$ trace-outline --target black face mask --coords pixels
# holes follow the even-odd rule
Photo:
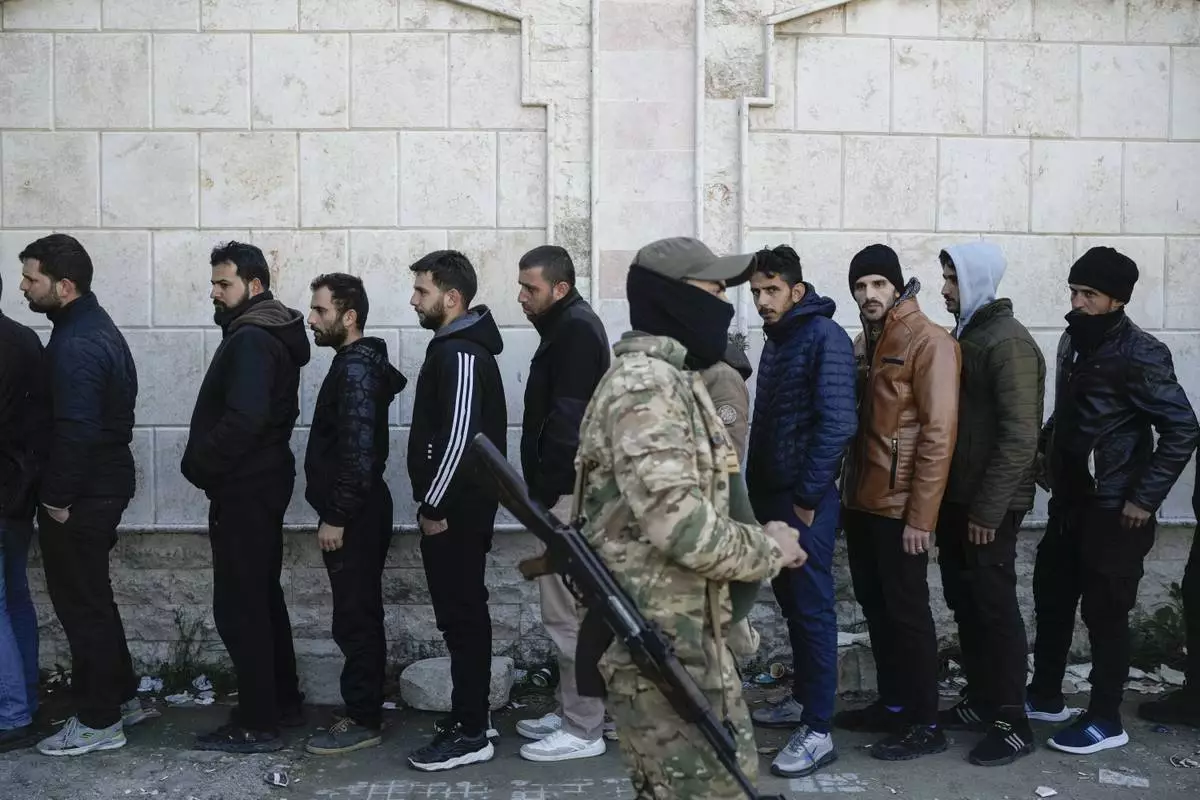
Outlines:
[[[1109,313],[1097,315],[1088,315],[1080,311],[1073,310],[1065,316],[1067,323],[1067,331],[1071,338],[1072,344],[1077,353],[1088,354],[1094,351],[1101,343],[1106,335],[1125,318],[1125,312],[1123,307]]]
[[[678,280],[671,279],[634,264],[629,271],[627,279],[627,293],[630,309],[630,322],[633,329],[652,335],[670,337],[680,342],[688,350],[687,367],[694,369],[704,369],[722,360],[727,346],[728,329],[735,313],[731,304],[699,288]]]

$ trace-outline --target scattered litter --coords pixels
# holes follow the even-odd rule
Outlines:
[[[263,779],[270,785],[278,787],[285,788],[289,785],[290,781],[287,772],[280,770],[276,770],[267,773]]]
[[[199,696],[196,697],[195,702],[197,705],[204,706],[212,705],[215,701],[215,693],[210,689],[200,692]]]
[[[1052,797],[1058,794],[1056,790],[1052,788],[1044,786],[1040,786],[1036,788],[1035,793],[1039,798],[1047,798]]]
[[[512,709],[516,710],[521,709],[526,707],[526,704],[515,701],[511,701],[509,705]]]
[[[1158,725],[1155,725],[1152,729],[1153,732],[1157,734],[1172,734],[1175,732],[1170,728],[1162,724]]]
[[[889,789],[890,793],[894,795],[898,794],[898,790],[888,785],[884,784],[884,788]]]
[[[770,665],[768,672],[776,680],[782,679],[788,670],[781,662],[775,662]]]
[[[839,631],[837,635],[837,647],[847,647],[859,644],[869,645],[870,638],[868,633],[864,632],[858,633],[852,633]]]
[[[1185,674],[1166,665],[1161,665],[1156,674],[1157,679],[1163,683],[1173,686],[1184,686]]]
[[[539,688],[550,688],[555,684],[553,671],[546,666],[535,671],[530,677],[530,682],[535,686]]]
[[[776,754],[779,750],[779,747],[767,746],[761,746],[757,748],[757,752],[762,755],[766,755],[768,756]]]
[[[149,676],[142,676],[139,683],[138,692],[143,693],[160,692],[163,688],[163,679]]]
[[[1131,788],[1149,788],[1150,784],[1149,780],[1136,775],[1119,772],[1102,768],[1099,771],[1098,779],[1101,784],[1130,787]]]
[[[1183,768],[1200,768],[1200,760],[1189,757],[1177,755],[1170,756],[1170,762],[1174,767]]]
[[[516,668],[513,673],[515,683],[519,683],[523,682],[527,679],[528,675],[528,671],[524,669]]]
[[[1129,668],[1128,679],[1131,680],[1144,680],[1147,678],[1147,674],[1142,670],[1132,666]]]
[[[382,704],[382,708],[386,710],[397,710],[397,704],[393,701],[384,701]]]
[[[760,685],[771,685],[775,683],[776,679],[766,672],[763,672],[755,677],[754,682]]]
[[[1163,693],[1167,690],[1165,685],[1158,682],[1151,678],[1140,680],[1131,680],[1126,683],[1126,688],[1133,692],[1144,694],[1159,694]]]
[[[213,691],[213,685],[206,675],[202,674],[192,681],[192,686],[199,692]]]
[[[193,702],[193,697],[191,693],[186,691],[166,696],[164,699],[170,706],[184,706]]]
[[[1081,680],[1088,680],[1092,669],[1092,664],[1090,663],[1069,665],[1066,669],[1067,673]]]

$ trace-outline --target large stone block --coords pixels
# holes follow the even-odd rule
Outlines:
[[[445,34],[404,33],[400,34],[362,34],[353,36],[351,76],[352,105],[351,120],[352,127],[393,127],[398,128],[439,127],[448,125],[448,81],[447,56],[448,40]]]
[[[675,236],[694,231],[695,208],[692,202],[672,202],[610,201],[601,200],[593,220],[593,228],[600,250],[636,250],[650,242],[664,237]]]
[[[522,106],[521,37],[496,33],[450,34],[449,58],[450,125],[456,128],[500,128],[545,129],[545,112],[543,108]]]
[[[300,161],[301,225],[305,227],[327,227],[356,225],[382,227],[396,225],[398,218],[398,144],[396,134],[389,132],[300,133]]]
[[[1002,287],[1003,294],[1013,300],[1015,315],[1028,327],[1064,328],[1063,316],[1071,309],[1066,277],[1074,260],[1073,239],[1067,236],[1020,236],[988,235],[984,239],[999,246],[1004,252],[1008,266]]]
[[[198,222],[198,142],[196,134],[180,133],[108,133],[101,136],[101,218],[104,225],[111,227],[190,227]]]
[[[0,310],[3,314],[20,323],[31,327],[43,329],[48,328],[50,324],[46,316],[32,311],[20,291],[9,290],[0,293]],[[6,231],[0,228],[0,264],[8,264],[10,269],[15,269],[20,262],[17,257],[31,242],[50,234],[51,230],[24,230]]]
[[[340,705],[344,704],[340,688],[340,678],[345,659],[336,643],[331,640],[303,639],[295,642],[297,672],[300,680],[300,689],[305,695],[305,703],[324,705]]]
[[[1197,310],[1200,306],[1200,284],[1193,279],[1200,274],[1200,238],[1189,237],[1185,238],[1167,238],[1166,243],[1166,271],[1165,282],[1170,288],[1166,296],[1165,325],[1172,328],[1195,328],[1200,326]]]
[[[305,30],[367,30],[378,29],[382,30],[395,29],[397,22],[397,0],[300,0],[300,29]]]
[[[112,231],[80,230],[67,232],[78,240],[88,252],[94,267],[93,288],[101,303],[119,326],[148,326],[150,318],[150,233],[142,231]]]
[[[614,200],[685,202],[693,196],[695,183],[695,152],[690,150],[666,151],[613,150],[603,154],[600,166],[600,179],[602,196]]]
[[[1042,232],[1121,232],[1121,214],[1122,146],[1120,142],[1035,141],[1033,146],[1032,207],[1032,230]]]
[[[250,233],[250,242],[262,249],[270,271],[270,288],[277,299],[307,316],[311,298],[311,280],[324,273],[347,271],[348,235],[347,231],[267,231],[255,230]]]
[[[185,426],[189,423],[192,409],[204,372],[204,340],[201,331],[126,330],[125,334],[139,372],[139,387],[137,407],[137,419],[140,424]]]
[[[1129,42],[1172,44],[1200,43],[1200,5],[1188,0],[1128,0],[1126,37]]]
[[[201,224],[208,227],[249,226],[278,227],[295,227],[297,213],[296,202],[297,138],[295,133],[209,133],[201,135],[200,155],[201,209]]]
[[[988,135],[1074,137],[1078,126],[1079,78],[1079,47],[1072,44],[1010,43],[993,42],[987,44],[987,131]]]
[[[1081,80],[1080,135],[1090,137],[1133,138],[1166,138],[1169,129],[1170,47],[1116,45],[1108,46],[1082,46]]]
[[[1033,15],[1033,0],[940,0],[940,36],[951,38],[971,38],[996,40],[1029,39],[1032,33]]]
[[[56,2],[38,2],[34,0],[23,0],[19,2],[9,2],[2,5],[4,30],[39,29],[64,30],[87,30],[98,29],[101,24],[101,0],[60,0]]]
[[[403,132],[400,136],[401,187],[400,192],[400,222],[402,226],[425,227],[493,227],[496,223],[496,135],[488,132]]]
[[[1125,172],[1124,216],[1126,233],[1200,234],[1200,182],[1194,179],[1200,172],[1200,143],[1130,143],[1126,144],[1124,168]]]
[[[121,525],[149,526],[154,523],[153,490],[154,463],[153,428],[135,428],[132,433],[130,447],[134,462],[135,482],[134,494],[122,517]]]
[[[103,27],[107,30],[129,29],[134,30],[195,30],[199,27],[200,15],[200,5],[192,0],[104,0],[102,12]]]
[[[846,227],[856,229],[877,227],[898,230],[927,230],[935,228],[937,209],[937,140],[931,137],[847,136],[844,140],[845,193],[842,223]]]
[[[293,0],[201,0],[202,20],[202,27],[207,30],[296,30],[298,26],[298,3]]]
[[[97,226],[99,217],[98,200],[99,143],[97,134],[78,132],[33,133],[5,132],[0,139],[0,150],[3,156],[0,194],[3,198],[3,225],[17,227],[48,226],[52,227]]]
[[[1170,293],[1165,292],[1165,243],[1161,237],[1101,236],[1080,236],[1075,239],[1075,259],[1081,256],[1089,249],[1096,246],[1113,247],[1133,259],[1138,266],[1139,276],[1134,293],[1126,308],[1128,315],[1141,327],[1151,330],[1162,328],[1164,324],[1164,301],[1169,302],[1169,296],[1183,288],[1178,284],[1172,284]]]
[[[846,32],[850,34],[893,36],[936,36],[938,32],[938,3],[934,0],[863,0],[847,4],[846,10]]]
[[[750,137],[750,186],[747,223],[753,227],[774,228],[835,228],[839,226],[842,193],[841,178],[841,137],[829,135],[754,133]]]
[[[749,125],[752,130],[792,130],[796,123],[797,75],[797,49],[800,38],[793,36],[781,35],[777,27],[771,51],[772,85],[775,101],[772,106],[751,108],[749,114]]]
[[[891,99],[891,41],[886,39],[829,37],[803,37],[798,40],[795,84],[782,79],[777,90],[777,98],[794,86],[795,96],[788,99],[795,108],[795,127],[800,130],[829,131],[887,131],[890,125],[889,114]]]
[[[523,402],[530,362],[541,341],[538,332],[531,327],[505,328],[502,332],[504,350],[496,358],[503,380],[505,400],[509,425],[520,425],[522,420]],[[513,267],[511,282],[515,289],[516,283],[516,271]],[[511,448],[508,455],[513,455]]]
[[[284,523],[290,525],[311,525],[314,531],[319,521],[314,510],[305,499],[306,481],[306,473],[302,467],[297,470],[291,499],[288,507],[285,512]],[[309,437],[309,428],[294,428],[289,443],[297,465],[303,465]]]
[[[1171,121],[1170,136],[1176,139],[1200,139],[1200,47],[1184,48],[1172,48],[1172,78]],[[1200,3],[1193,6],[1200,12]]]
[[[457,2],[442,0],[405,0],[399,7],[399,29],[468,30],[494,30],[517,31],[520,27],[519,21],[491,14],[483,10]],[[543,15],[539,14],[539,21],[543,20]],[[552,23],[555,19],[544,19]]]
[[[1026,140],[988,139],[942,139],[939,143],[939,229],[949,231],[1024,231],[1028,229],[1029,219],[1030,142]]]
[[[479,283],[476,302],[487,304],[492,311],[498,324],[504,326],[520,326],[529,324],[517,302],[517,266],[522,255],[534,247],[545,243],[545,233],[541,230],[450,231],[448,241],[449,248],[463,252],[475,266]]]
[[[1034,0],[1034,34],[1036,38],[1052,41],[1123,41],[1125,36],[1125,0]]]
[[[157,128],[248,128],[250,123],[248,88],[250,76],[250,55],[251,37],[246,34],[162,34],[154,36],[154,120]],[[204,69],[197,69],[197,64],[204,64]]]
[[[208,521],[208,502],[203,492],[192,486],[182,475],[179,468],[188,437],[188,430],[179,428],[160,428],[155,431],[155,460],[156,470],[154,487],[155,501],[155,520],[158,524],[180,526],[206,526]]]
[[[412,275],[409,266],[427,253],[448,247],[445,231],[379,231],[357,230],[350,233],[350,250],[353,255],[349,265],[350,272],[361,277],[371,293],[371,325],[390,326],[413,326],[417,324],[417,318],[410,305]],[[416,373],[404,372],[412,379]]]
[[[984,100],[984,44],[973,42],[898,40],[893,47],[892,102],[893,131],[915,133],[979,134],[983,132]]]
[[[1163,331],[1156,336],[1169,347],[1172,353],[1177,376],[1181,385],[1192,399],[1200,395],[1200,338],[1192,331]]]
[[[0,96],[6,99],[0,106],[0,128],[50,128],[50,109],[52,62],[50,57],[52,36],[48,34],[23,34],[7,33],[0,37]]]
[[[348,120],[349,38],[344,34],[264,34],[254,36],[252,65],[253,79],[253,120],[255,128],[345,128]]]
[[[61,34],[55,38],[55,125],[64,128],[91,128],[110,127],[133,128],[150,127],[149,93],[150,81],[150,36],[138,34],[94,34]]]
[[[694,43],[695,19],[694,11],[685,4],[672,4],[660,2],[609,2],[601,0],[599,37],[600,49],[607,51],[634,51],[691,49]]]
[[[694,54],[689,51],[641,52],[600,52],[599,100],[687,103],[689,108],[694,108],[695,87]],[[655,80],[647,80],[647,75],[655,75]]]
[[[512,227],[537,228],[546,226],[548,194],[551,190],[546,170],[546,137],[545,133],[501,132],[498,136],[498,194],[497,223],[499,227]]]
[[[235,240],[245,242],[250,240],[249,230],[206,230],[202,231],[159,231],[154,233],[152,323],[157,326],[186,326],[213,327],[213,306],[209,298],[211,273],[210,256],[212,249],[219,243]]]
[[[651,150],[677,150],[694,146],[694,129],[687,123],[688,111],[695,104],[677,97],[674,101],[618,100],[600,101],[600,140],[602,150],[608,151],[620,149]],[[754,127],[776,127],[765,123],[754,123]],[[755,109],[751,114],[756,114],[763,109]]]

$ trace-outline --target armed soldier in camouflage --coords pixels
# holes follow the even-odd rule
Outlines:
[[[731,488],[740,484],[738,459],[699,373],[722,359],[733,308],[720,295],[726,286],[747,281],[754,256],[717,257],[698,240],[679,238],[658,241],[640,250],[627,279],[631,328],[614,348],[615,362],[594,393],[581,427],[576,504],[584,519],[583,533],[648,620],[659,625],[716,711],[734,722],[739,764],[752,781],[758,769],[751,725],[734,662],[725,641],[735,617],[729,582],[756,583],[805,562],[797,531],[781,523],[738,523],[730,514]],[[736,798],[743,794],[722,767],[697,729],[681,720],[655,685],[639,674],[626,650],[616,643],[600,659],[609,706],[621,735],[621,744],[638,798]],[[589,643],[580,641],[580,661]]]

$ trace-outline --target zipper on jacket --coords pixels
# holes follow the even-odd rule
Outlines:
[[[890,489],[894,490],[896,486],[897,471],[898,463],[898,440],[895,438],[891,438],[891,456],[890,479]]]

